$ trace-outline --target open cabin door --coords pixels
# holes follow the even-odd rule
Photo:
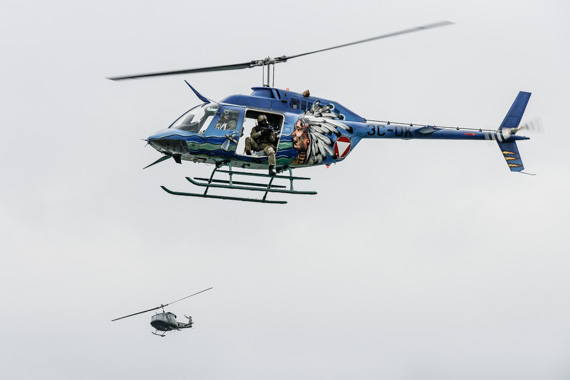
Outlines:
[[[272,113],[264,111],[252,110],[246,110],[244,119],[243,120],[243,127],[241,131],[240,137],[236,151],[236,155],[245,155],[245,138],[251,136],[251,131],[257,124],[257,117],[262,114],[266,116],[269,124],[277,130],[278,130],[277,139],[274,146],[278,147],[283,127],[284,117],[282,114]],[[257,157],[267,157],[267,154],[262,150],[252,152],[252,156]]]

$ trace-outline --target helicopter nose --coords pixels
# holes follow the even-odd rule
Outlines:
[[[154,135],[147,139],[148,143],[155,149],[161,153],[169,155],[180,155],[184,154],[189,153],[188,145],[187,145],[186,141],[176,136],[166,136]]]

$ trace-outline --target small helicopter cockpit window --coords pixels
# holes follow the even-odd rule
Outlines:
[[[199,133],[203,133],[210,123],[218,110],[219,105],[215,103],[205,103],[207,104],[200,105],[193,108],[188,111],[176,120],[169,128],[178,129],[191,132]]]

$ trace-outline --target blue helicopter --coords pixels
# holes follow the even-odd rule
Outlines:
[[[286,201],[266,199],[269,193],[315,195],[315,191],[294,190],[294,182],[311,179],[293,175],[292,169],[332,164],[342,162],[362,139],[435,139],[458,140],[496,140],[511,172],[522,172],[524,168],[516,141],[529,139],[516,133],[529,127],[519,125],[531,94],[521,91],[497,130],[489,130],[402,123],[365,119],[338,102],[311,95],[309,91],[299,93],[274,87],[275,64],[286,62],[291,59],[316,53],[371,41],[444,26],[453,23],[445,21],[382,35],[367,39],[291,56],[284,56],[228,65],[108,78],[117,80],[263,67],[264,86],[253,87],[251,95],[231,95],[218,102],[206,98],[187,82],[186,83],[202,103],[186,112],[167,128],[147,138],[147,142],[163,156],[145,168],[171,158],[177,163],[188,161],[215,165],[209,178],[185,177],[193,185],[203,188],[204,192],[177,192],[162,186],[165,191],[174,195],[268,203],[287,203]],[[210,189],[241,190],[260,194],[259,198],[211,194]],[[267,174],[254,171],[249,169],[269,170]],[[277,184],[283,179],[286,184]],[[219,173],[223,178],[214,177]],[[242,180],[235,180],[236,175]]]

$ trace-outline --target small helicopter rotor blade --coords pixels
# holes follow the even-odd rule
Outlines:
[[[157,307],[135,313],[118,318],[111,320],[114,321],[141,314],[160,309],[162,309],[167,306],[193,296],[204,292],[213,288],[214,287],[211,287],[190,295],[169,303],[161,305]]]
[[[286,61],[290,59],[326,51],[358,44],[376,40],[383,39],[396,36],[420,31],[444,26],[454,24],[453,22],[447,21],[442,21],[436,23],[425,25],[403,30],[382,35],[353,42],[313,51],[290,56],[284,56],[276,58],[276,61]]]
[[[180,301],[185,299],[196,295],[204,292],[209,290],[213,288],[214,287],[210,287],[210,288],[205,289],[196,293],[190,295],[182,298],[175,301],[173,301],[168,304],[167,304],[163,306],[167,306],[169,305]]]
[[[204,72],[221,71],[236,70],[240,69],[251,68],[259,65],[255,60],[250,62],[243,63],[224,65],[207,67],[191,69],[183,70],[160,72],[156,73],[152,73],[133,75],[126,76],[112,77],[106,78],[115,81],[130,79],[146,78],[151,77],[185,74],[199,73]]]
[[[133,316],[145,313],[159,309],[167,305],[162,305],[154,308],[139,312],[128,315],[118,318],[112,320],[112,321],[116,321],[122,319]]]

